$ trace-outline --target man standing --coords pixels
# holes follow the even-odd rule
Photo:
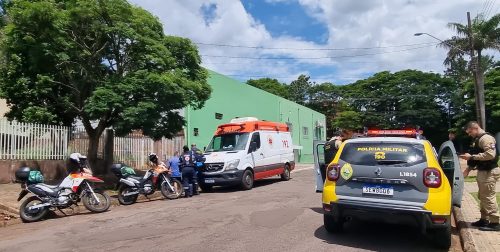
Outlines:
[[[169,165],[172,172],[172,177],[175,177],[180,178],[181,176],[179,165],[180,158],[179,157],[179,151],[175,151],[174,156],[171,157],[167,162]]]
[[[183,153],[180,158],[179,160],[180,162],[180,166],[182,174],[182,182],[185,194],[185,197],[192,197],[193,195],[193,187],[195,176],[195,158],[192,152],[192,151],[189,150],[188,146],[184,146],[183,149]]]
[[[466,125],[465,130],[468,135],[475,139],[471,151],[459,156],[467,161],[468,168],[464,172],[464,177],[467,177],[471,169],[477,169],[477,175],[476,180],[478,184],[479,190],[478,196],[480,200],[480,205],[481,219],[471,224],[477,227],[481,230],[486,231],[499,231],[500,229],[498,207],[496,199],[496,183],[500,178],[500,169],[497,164],[498,160],[498,156],[496,150],[496,142],[494,137],[484,131],[477,122],[471,121]]]

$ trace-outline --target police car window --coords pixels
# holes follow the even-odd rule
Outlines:
[[[227,134],[216,136],[214,136],[212,140],[208,146],[206,151],[208,152],[231,151],[233,151],[244,150],[249,136],[249,133],[236,133],[234,134]]]
[[[422,144],[399,143],[382,143],[350,143],[346,144],[341,154],[340,159],[345,162],[355,165],[377,166],[381,165],[386,166],[410,166],[421,163],[426,162],[424,147]]]

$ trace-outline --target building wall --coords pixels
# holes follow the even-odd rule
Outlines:
[[[199,148],[202,148],[208,144],[212,137],[218,125],[225,123],[236,117],[256,117],[262,120],[275,121],[287,123],[291,123],[293,144],[299,148],[299,158],[298,162],[305,163],[309,163],[313,162],[312,155],[312,143],[315,138],[321,139],[325,139],[325,116],[308,108],[274,95],[254,87],[247,85],[223,75],[210,71],[210,77],[208,81],[213,90],[211,98],[207,101],[202,109],[196,110],[189,108],[185,109],[185,113],[187,124],[185,130],[187,144],[196,143]],[[219,113],[223,115],[222,119],[216,119],[215,114]],[[196,137],[195,135],[195,128],[199,129]],[[307,135],[304,134],[304,127],[306,127]]]
[[[0,99],[0,118],[4,117],[5,113],[7,113],[9,110],[5,99]]]

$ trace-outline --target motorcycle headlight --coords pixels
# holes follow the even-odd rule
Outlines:
[[[239,159],[234,159],[236,160],[232,160],[228,162],[227,163],[225,167],[226,172],[227,171],[229,170],[233,170],[237,169],[238,166],[240,161]]]

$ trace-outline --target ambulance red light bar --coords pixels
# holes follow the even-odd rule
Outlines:
[[[419,134],[421,134],[421,132],[415,129],[406,129],[392,130],[388,130],[384,129],[384,130],[373,129],[369,129],[366,133],[366,136],[371,137],[378,137],[382,136],[395,137],[397,136],[402,137],[415,137]]]

